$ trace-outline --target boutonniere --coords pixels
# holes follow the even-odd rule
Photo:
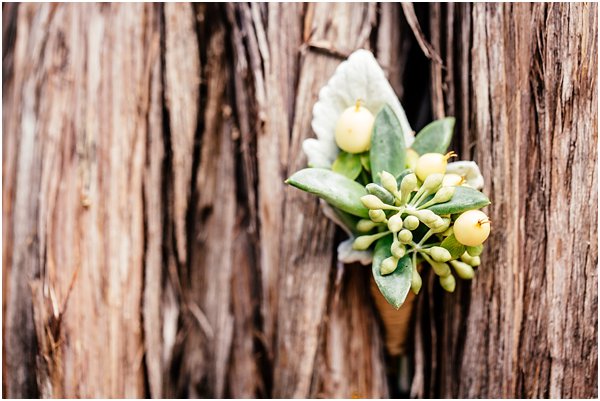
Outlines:
[[[308,158],[308,167],[295,173],[287,179],[287,183],[322,198],[324,214],[345,230],[349,238],[338,246],[338,260],[346,263],[359,262],[371,266],[374,279],[383,296],[395,308],[400,308],[411,289],[418,294],[422,283],[418,266],[428,265],[439,278],[440,285],[448,292],[455,291],[455,276],[471,280],[490,229],[490,220],[480,209],[491,203],[482,192],[483,178],[477,165],[471,161],[452,162],[455,152],[448,152],[454,129],[454,118],[446,118],[432,122],[415,135],[409,124],[402,106],[373,55],[365,50],[358,50],[339,66],[325,87],[320,91],[318,100],[314,106],[312,127],[317,137],[305,140],[302,147]]]

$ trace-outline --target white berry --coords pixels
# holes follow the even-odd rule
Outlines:
[[[416,163],[415,169],[415,173],[420,180],[423,181],[430,175],[435,173],[444,174],[446,170],[447,164],[448,159],[456,155],[454,152],[450,152],[445,155],[437,153],[427,153],[420,156]]]
[[[485,213],[477,210],[471,210],[463,213],[457,218],[454,224],[454,234],[457,240],[464,245],[469,246],[477,246],[483,243],[488,237],[490,233],[490,221]]]
[[[335,131],[335,139],[338,146],[343,150],[349,153],[361,153],[368,150],[370,146],[372,131],[375,118],[371,112],[357,103],[358,105],[350,107],[343,111],[338,120]]]

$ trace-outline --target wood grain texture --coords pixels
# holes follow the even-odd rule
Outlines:
[[[423,273],[423,287],[414,304],[419,318],[414,329],[412,396],[428,397],[597,397],[597,154],[597,6],[588,4],[506,4],[414,5],[410,17],[443,63],[427,64],[399,3],[232,4],[3,5],[3,313],[3,395],[10,397],[385,397],[405,394],[409,369],[385,352],[385,334],[369,290],[369,268],[338,265],[335,252],[339,231],[322,213],[317,198],[282,184],[289,174],[306,165],[301,142],[311,135],[312,105],[339,62],[357,48],[373,48],[416,129],[433,116],[457,115],[457,132],[453,145],[464,159],[476,159],[485,175],[494,230],[475,281],[459,282],[455,294],[443,294],[434,276]]]
[[[447,31],[461,39],[446,43],[444,86],[433,69],[434,90],[443,91],[444,100],[433,98],[434,108],[457,115],[461,157],[476,159],[486,179],[486,191],[492,201],[488,211],[495,225],[478,273],[470,289],[463,285],[455,295],[445,295],[432,305],[429,313],[443,317],[429,327],[431,342],[420,345],[431,348],[432,365],[428,384],[424,382],[416,394],[450,397],[597,397],[597,127],[597,6],[592,4],[512,5],[448,5],[431,14],[432,38],[442,38]]]
[[[60,7],[33,5],[20,6],[14,57],[14,91],[10,102],[15,111],[5,123],[6,135],[18,138],[9,152],[16,155],[17,175],[11,196],[17,206],[12,211],[12,237],[4,246],[13,255],[7,304],[6,343],[7,368],[15,370],[9,377],[5,392],[10,396],[33,395],[31,379],[36,380],[41,395],[59,397],[142,396],[144,391],[143,354],[140,302],[142,291],[144,256],[143,180],[151,67],[160,54],[151,47],[156,32],[150,22],[153,16],[152,7],[138,6],[130,10],[116,7],[66,5]],[[31,365],[30,355],[35,355],[37,368]]]

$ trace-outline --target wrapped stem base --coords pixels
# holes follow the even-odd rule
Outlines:
[[[396,309],[388,303],[380,291],[372,276],[370,282],[371,292],[375,302],[375,305],[378,311],[384,326],[385,343],[387,352],[392,356],[398,356],[406,354],[407,341],[410,330],[410,325],[414,308],[415,294],[410,290],[405,301],[399,309]]]

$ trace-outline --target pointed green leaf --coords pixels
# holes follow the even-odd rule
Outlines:
[[[481,192],[470,187],[462,186],[456,187],[456,188],[452,199],[446,202],[433,205],[427,208],[428,209],[439,215],[446,215],[450,214],[461,213],[468,210],[479,209],[490,204],[489,199]]]
[[[360,155],[360,160],[363,167],[367,172],[370,172],[371,170],[369,153],[368,151],[361,154]]]
[[[374,124],[370,151],[371,173],[376,183],[380,183],[379,173],[384,170],[397,177],[405,168],[405,160],[406,154],[404,136],[401,125],[396,116],[390,107],[387,104],[377,115]]]
[[[359,217],[368,218],[368,210],[362,203],[360,199],[362,196],[367,195],[365,188],[357,182],[349,179],[343,175],[326,169],[318,168],[306,168],[295,173],[285,181],[289,184],[310,193],[317,195],[332,205],[346,212]]]
[[[417,152],[420,155],[427,153],[439,153],[444,154],[446,153],[452,139],[455,123],[455,117],[449,117],[434,121],[423,128],[416,136],[411,148]]]
[[[341,151],[332,166],[332,170],[343,175],[352,180],[355,180],[359,175],[362,169],[361,160],[359,154],[352,154],[347,152]]]
[[[456,259],[460,257],[465,251],[466,247],[455,239],[454,233],[444,239],[444,241],[439,246],[443,247],[449,251],[452,257],[452,259]]]
[[[409,255],[405,256],[399,260],[397,268],[393,273],[383,276],[380,274],[380,267],[383,260],[391,256],[390,248],[393,240],[391,234],[377,241],[375,248],[373,257],[372,272],[373,276],[378,287],[384,297],[394,308],[398,309],[404,302],[411,287],[412,277],[412,263]]]

